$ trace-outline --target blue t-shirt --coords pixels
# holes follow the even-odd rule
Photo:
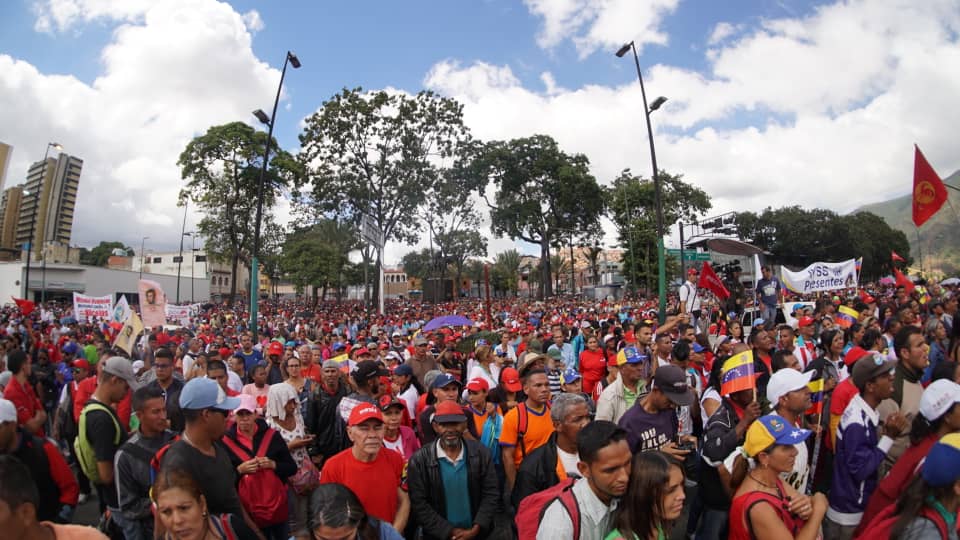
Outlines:
[[[261,353],[254,348],[250,354],[245,354],[242,350],[235,353],[237,355],[241,356],[244,360],[245,372],[252,375],[254,367],[264,359]]]
[[[768,306],[776,306],[778,302],[778,295],[781,288],[781,284],[775,276],[770,279],[761,278],[757,283],[756,290],[760,297],[762,303]]]

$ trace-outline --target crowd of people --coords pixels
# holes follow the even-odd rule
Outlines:
[[[111,327],[64,317],[70,310],[50,304],[30,315],[10,306],[0,311],[0,536],[13,538],[230,539],[597,539],[602,540],[887,538],[956,539],[960,481],[960,323],[954,324],[960,292],[935,286],[916,290],[877,286],[792,304],[766,272],[758,288],[763,313],[744,329],[735,314],[704,292],[678,291],[678,313],[657,324],[654,299],[518,301],[428,303],[389,300],[385,315],[369,314],[361,303],[265,302],[258,328],[248,328],[242,307],[211,303],[187,325],[146,331],[131,355],[112,348]],[[101,519],[95,528],[74,523],[76,507],[95,497]],[[430,327],[435,316],[466,315],[473,325]]]

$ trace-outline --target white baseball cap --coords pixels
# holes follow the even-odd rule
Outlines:
[[[940,379],[930,384],[923,392],[920,402],[919,411],[928,421],[932,422],[945,414],[956,403],[960,403],[960,384],[958,384],[946,379]]]
[[[807,385],[814,374],[813,371],[802,373],[796,370],[789,368],[784,368],[774,373],[769,380],[766,391],[767,398],[772,408],[774,408],[778,402],[780,397],[792,391],[800,390]]]
[[[12,402],[8,400],[0,398],[0,423],[13,422],[17,422],[17,413],[16,408]]]

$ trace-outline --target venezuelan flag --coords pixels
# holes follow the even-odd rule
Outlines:
[[[807,386],[811,393],[811,399],[812,405],[806,412],[806,414],[822,414],[823,406],[824,382],[823,378],[819,378],[809,382]]]
[[[736,355],[725,361],[722,367],[721,384],[721,395],[728,395],[740,391],[754,389],[756,384],[753,361],[752,351],[748,350]]]
[[[858,321],[860,314],[855,310],[846,306],[840,306],[836,314],[836,324],[840,327],[845,329],[850,327]]]

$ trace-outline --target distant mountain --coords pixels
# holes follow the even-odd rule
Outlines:
[[[912,222],[912,195],[908,194],[887,201],[863,206],[852,212],[868,211],[881,217],[893,228],[903,231],[909,240],[915,268],[919,269],[922,265],[925,273],[942,274],[949,278],[960,274],[960,226],[957,215],[948,203],[932,218],[918,230]],[[949,200],[960,213],[960,192],[948,188]],[[944,179],[945,183],[960,188],[960,170]]]

